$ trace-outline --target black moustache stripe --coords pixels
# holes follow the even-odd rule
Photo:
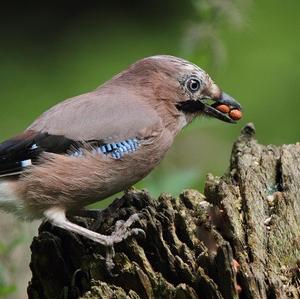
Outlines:
[[[203,111],[205,106],[202,102],[194,100],[189,100],[187,101],[178,103],[176,106],[178,110],[186,112],[190,112],[191,113],[196,112]]]

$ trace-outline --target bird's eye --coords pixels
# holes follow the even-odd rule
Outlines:
[[[187,87],[191,92],[195,92],[199,90],[201,85],[200,80],[199,80],[195,78],[192,78],[188,80],[187,83]]]

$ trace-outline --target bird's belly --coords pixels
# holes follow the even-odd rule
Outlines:
[[[105,184],[108,188],[108,195],[110,195],[125,189],[131,186],[142,179],[150,173],[159,163],[163,157],[163,153],[162,152],[158,154],[145,156],[136,154],[128,157],[124,156],[124,158],[114,162],[112,167],[110,170],[113,174],[112,176],[108,176]]]

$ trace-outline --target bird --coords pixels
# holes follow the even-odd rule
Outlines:
[[[79,210],[90,204],[127,189],[146,176],[158,165],[172,145],[179,132],[197,117],[213,117],[228,123],[234,123],[241,118],[242,109],[239,103],[220,89],[206,72],[196,65],[184,59],[167,55],[156,55],[139,60],[117,75],[92,91],[60,102],[45,112],[21,133],[0,144],[0,209],[13,214],[24,220],[44,219],[61,228],[83,236],[107,247],[107,263],[112,267],[113,245],[131,235],[141,233],[141,229],[129,227],[140,217],[135,213],[125,221],[118,222],[112,235],[104,235],[90,230],[72,222],[66,217],[66,212]]]

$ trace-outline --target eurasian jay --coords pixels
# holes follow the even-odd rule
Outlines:
[[[70,222],[66,217],[66,211],[78,210],[94,202],[128,188],[146,176],[162,159],[172,144],[177,134],[197,116],[211,116],[232,124],[241,117],[241,105],[221,90],[204,71],[192,63],[176,57],[161,55],[146,58],[138,61],[93,91],[66,100],[54,106],[39,117],[22,133],[0,144],[0,208],[27,220],[43,218],[57,226],[84,236],[111,248],[132,233],[139,233],[139,229],[128,229],[137,218],[134,214],[124,223],[117,223],[115,232],[110,236],[102,235]]]

